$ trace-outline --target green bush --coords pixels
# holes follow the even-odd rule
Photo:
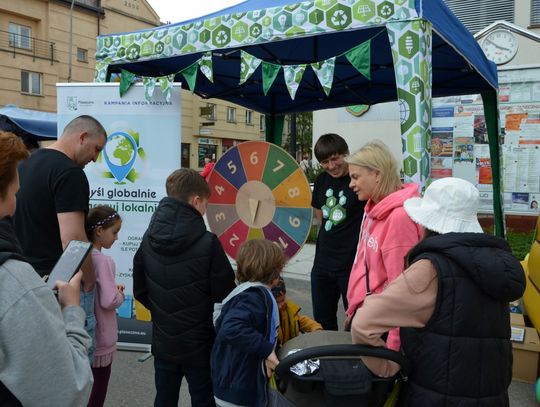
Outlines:
[[[534,230],[529,233],[521,233],[509,231],[507,233],[506,239],[511,247],[513,253],[519,260],[523,260],[524,258],[529,252],[534,236]]]
[[[305,172],[307,178],[310,183],[313,183],[319,174],[323,172],[324,170],[322,167],[316,164],[317,165],[311,165]]]

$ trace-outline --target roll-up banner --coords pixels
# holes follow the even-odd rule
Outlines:
[[[90,163],[84,168],[90,184],[90,207],[105,204],[115,208],[123,219],[118,239],[109,250],[103,252],[114,259],[116,266],[116,282],[125,285],[126,300],[118,310],[119,338],[118,345],[120,349],[149,350],[151,342],[151,325],[149,312],[133,298],[133,282],[132,278],[133,258],[151,218],[160,200],[166,195],[165,180],[172,171],[180,167],[181,147],[181,105],[180,84],[174,84],[169,102],[156,89],[151,102],[146,100],[142,85],[133,85],[123,97],[119,96],[119,83],[58,83],[57,91],[58,135],[62,134],[64,127],[74,118],[83,115],[90,115],[99,120],[106,130],[108,137],[106,145],[95,163]]]

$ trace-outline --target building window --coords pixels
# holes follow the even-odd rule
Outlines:
[[[205,164],[204,160],[205,156],[210,155],[212,156],[215,161],[217,154],[217,147],[219,147],[215,144],[207,144],[199,142],[198,149],[198,164],[199,168],[203,168]],[[207,141],[210,143],[210,142],[215,143],[215,139],[211,141]]]
[[[246,113],[246,124],[249,125],[253,125],[253,111],[247,110]]]
[[[228,107],[227,110],[227,122],[234,123],[236,122],[236,109],[232,107]]]
[[[540,0],[532,0],[531,3],[531,25],[535,26],[539,26],[540,24]]]
[[[78,48],[77,49],[77,61],[82,62],[88,62],[88,52],[86,49]]]
[[[504,20],[514,24],[515,6],[515,0],[443,0],[457,17],[466,27],[470,32],[475,33],[481,30],[497,20]]]
[[[217,120],[216,109],[216,105],[211,103],[207,103],[207,110],[206,108],[207,114],[207,119],[210,120],[216,121]]]
[[[21,71],[21,92],[34,95],[40,95],[42,94],[41,90],[42,74],[34,72],[26,71]]]
[[[260,130],[261,132],[265,131],[266,128],[265,123],[265,115],[261,115],[260,118]]]
[[[32,31],[30,27],[25,26],[13,23],[9,23],[9,46],[14,47],[28,49],[32,49]]]

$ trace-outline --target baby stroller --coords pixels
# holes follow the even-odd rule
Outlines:
[[[285,343],[278,353],[280,362],[276,370],[276,374],[280,380],[279,387],[286,397],[298,407],[321,407],[325,406],[342,407],[375,407],[384,405],[395,385],[400,381],[406,380],[409,369],[407,361],[402,354],[383,348],[351,344],[351,337],[349,332],[315,331],[298,336]],[[401,367],[400,373],[389,378],[380,378],[372,375],[359,358],[359,356],[372,356],[387,359],[398,363]],[[320,359],[319,369],[313,373],[300,376],[291,372],[290,368],[294,365],[309,359]],[[302,349],[291,354],[289,352],[297,349]]]

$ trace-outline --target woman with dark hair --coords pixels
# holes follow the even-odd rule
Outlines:
[[[85,313],[79,305],[79,295],[81,276],[80,271],[69,283],[57,281],[58,300],[21,253],[12,230],[4,227],[7,223],[2,222],[0,233],[0,315],[0,391],[0,405],[19,406],[84,406],[88,400],[92,384],[92,375],[86,354],[92,341],[84,329]],[[21,140],[12,133],[0,132],[0,219],[13,215],[16,204],[16,193],[19,187],[17,167],[18,162],[28,157],[27,149]]]
[[[401,349],[411,363],[411,372],[402,386],[398,406],[509,406],[507,390],[512,378],[512,347],[510,340],[509,302],[521,297],[525,288],[524,271],[505,240],[484,233],[477,219],[479,192],[470,182],[450,177],[434,181],[427,189],[423,198],[412,198],[405,201],[404,208],[412,220],[425,228],[424,238],[407,255],[407,268],[380,294],[367,297],[362,307],[358,309],[352,322],[352,335],[354,343],[384,346],[381,335],[393,328],[400,328]],[[398,365],[383,359],[362,358],[371,371],[380,376],[393,376],[399,369]]]

